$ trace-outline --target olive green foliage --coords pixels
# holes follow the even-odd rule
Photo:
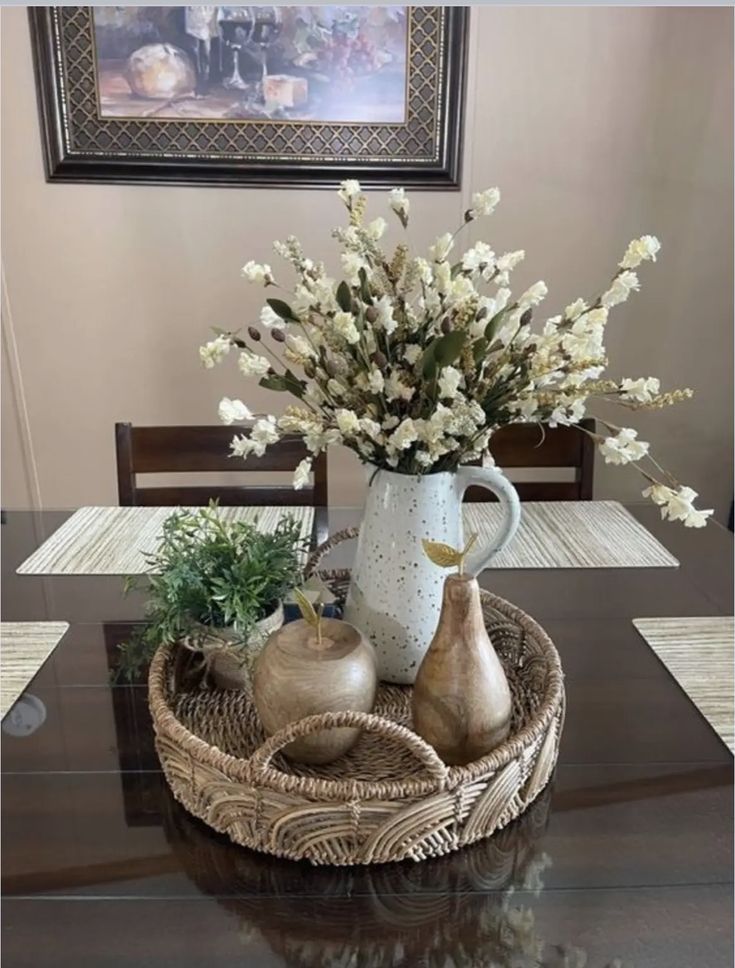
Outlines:
[[[300,553],[305,547],[298,523],[291,518],[282,519],[275,530],[267,534],[258,530],[257,524],[223,519],[213,502],[208,508],[176,511],[166,520],[158,550],[147,557],[148,574],[126,579],[126,592],[147,585],[146,626],[128,642],[120,646],[121,657],[117,677],[136,678],[160,645],[178,642],[185,638],[194,643],[211,629],[233,629],[235,642],[246,642],[256,622],[270,614],[289,591],[301,583]]]

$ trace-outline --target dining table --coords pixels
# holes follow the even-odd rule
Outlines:
[[[170,793],[157,760],[144,674],[130,683],[114,677],[119,645],[144,618],[144,592],[124,593],[121,576],[18,574],[17,567],[68,519],[74,510],[7,510],[2,525],[2,622],[68,622],[63,638],[27,686],[28,727],[6,716],[2,728],[2,949],[4,968],[148,968],[216,968],[220,966],[388,968],[729,968],[733,960],[733,758],[729,748],[632,623],[660,615],[672,620],[733,614],[733,535],[716,521],[700,530],[662,521],[656,506],[629,503],[626,508],[678,561],[677,567],[487,568],[480,576],[481,586],[514,603],[540,623],[556,645],[565,674],[566,714],[557,767],[548,786],[524,814],[491,837],[441,858],[370,866],[332,867],[279,859],[236,845],[188,814]],[[317,511],[322,535],[360,524],[359,508],[328,507]],[[342,542],[332,552],[334,567],[349,567],[355,543]]]

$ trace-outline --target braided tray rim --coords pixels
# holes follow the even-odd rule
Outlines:
[[[150,707],[157,735],[166,735],[189,754],[210,764],[235,779],[244,782],[252,780],[255,773],[260,782],[284,793],[300,793],[309,798],[342,799],[345,795],[358,796],[362,799],[374,796],[382,798],[421,796],[436,788],[434,782],[411,779],[402,782],[372,783],[365,781],[339,781],[289,775],[273,770],[267,771],[259,770],[261,757],[255,754],[247,759],[235,757],[202,740],[177,719],[167,697],[170,666],[175,646],[163,646],[158,650],[151,664],[148,683]],[[495,772],[523,753],[528,746],[545,734],[564,701],[563,674],[557,651],[547,633],[523,611],[505,600],[481,589],[481,602],[514,621],[541,646],[549,665],[545,695],[532,720],[489,754],[464,766],[445,767],[446,778],[442,786],[449,789]],[[348,723],[368,727],[372,718],[366,714],[354,714]],[[256,752],[268,754],[276,750],[271,738]],[[308,721],[319,719],[327,726],[327,716],[338,717],[343,714],[324,714],[324,717],[309,717]],[[284,745],[296,736],[292,729],[279,745]],[[344,725],[341,720],[330,723],[334,725]],[[390,724],[398,731],[404,728]]]
[[[526,705],[523,725],[498,748],[466,766],[445,766],[430,746],[408,727],[383,716],[353,712],[325,713],[292,723],[254,748],[247,757],[238,757],[199,737],[176,715],[178,697],[173,684],[176,646],[164,646],[154,655],[149,674],[149,704],[154,726],[156,747],[165,777],[176,799],[190,812],[237,843],[285,858],[331,864],[377,863],[442,855],[492,834],[523,812],[545,787],[556,763],[565,707],[563,675],[558,653],[547,633],[521,609],[483,589],[480,598],[487,623],[498,622],[498,616],[518,627],[521,644],[518,669],[527,668],[523,675],[536,675],[532,664],[540,662],[541,682],[533,707]],[[309,776],[284,772],[270,763],[273,756],[294,738],[330,726],[352,725],[397,741],[424,765],[420,774],[399,779],[323,778],[316,767]],[[320,578],[342,591],[350,578],[348,569],[318,570]],[[310,562],[312,570],[335,543],[355,535],[352,531],[341,533],[316,550]],[[287,833],[291,821],[302,832],[308,825],[305,815],[317,817],[303,839]],[[405,815],[411,832],[397,841],[392,830]],[[233,708],[243,701],[234,693]],[[227,711],[228,698],[219,703]],[[525,650],[530,639],[530,660]],[[407,691],[411,687],[385,687]]]

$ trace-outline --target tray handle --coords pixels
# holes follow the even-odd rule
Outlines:
[[[295,739],[330,728],[343,727],[357,727],[368,732],[378,733],[400,742],[411,751],[423,765],[440,790],[444,788],[448,775],[448,769],[433,748],[410,729],[377,715],[349,710],[337,712],[327,712],[303,718],[280,729],[262,744],[250,758],[250,768],[253,776],[262,779],[268,776],[284,776],[271,765],[272,756]]]

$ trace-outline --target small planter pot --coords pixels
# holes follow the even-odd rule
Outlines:
[[[202,652],[209,665],[209,675],[216,688],[226,690],[242,690],[248,686],[253,664],[271,633],[281,628],[284,622],[284,605],[280,601],[275,610],[257,622],[255,627],[246,643],[240,642],[238,635],[232,628],[207,628],[196,641],[185,640],[184,645]]]

